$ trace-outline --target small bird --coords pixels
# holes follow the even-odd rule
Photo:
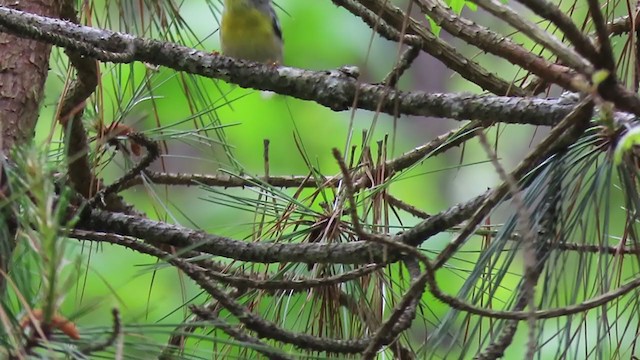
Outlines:
[[[224,0],[224,9],[221,22],[220,35],[221,45],[223,54],[230,57],[269,64],[281,64],[283,56],[283,38],[279,22],[270,0]]]

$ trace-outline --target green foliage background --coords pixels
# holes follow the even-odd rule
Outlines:
[[[164,69],[151,69],[142,64],[116,66],[103,63],[100,92],[85,115],[88,128],[100,118],[107,124],[117,120],[164,141],[167,147],[158,170],[212,174],[226,172],[264,175],[263,140],[270,139],[270,175],[306,175],[310,171],[301,153],[305,153],[311,164],[326,176],[340,171],[330,153],[333,147],[343,150],[351,132],[353,145],[361,145],[362,129],[371,132],[373,153],[377,150],[375,143],[389,133],[391,146],[389,159],[461,124],[438,119],[391,117],[361,110],[336,113],[317,104],[241,88],[218,81],[193,77]],[[67,250],[71,259],[79,259],[66,265],[62,273],[75,279],[68,288],[61,311],[76,322],[88,336],[104,333],[111,323],[110,308],[120,308],[127,331],[135,332],[139,325],[140,340],[130,336],[127,351],[143,355],[148,349],[140,344],[150,342],[164,343],[173,327],[183,321],[189,310],[180,307],[185,301],[199,296],[197,303],[204,299],[199,289],[173,268],[158,266],[154,259],[112,246],[102,247],[70,240]],[[379,82],[393,66],[400,52],[396,44],[381,39],[357,18],[328,1],[280,0],[278,13],[285,37],[285,65],[316,70],[334,69],[344,65],[358,65],[362,81]],[[394,195],[425,211],[437,212],[456,202],[466,200],[498,182],[497,174],[476,142],[472,140],[466,147],[423,162],[402,174],[389,186]],[[259,196],[248,189],[220,189],[218,194],[195,188],[183,188],[146,185],[127,191],[124,197],[151,217],[237,239],[251,238],[257,216],[250,211],[223,206],[219,202],[231,196]],[[212,0],[194,0],[181,3],[180,13],[188,28],[170,27],[173,41],[214,52],[219,49],[217,29],[221,4]],[[479,91],[448,71],[424,53],[399,84],[400,89],[426,89],[438,91]],[[53,139],[60,139],[59,127],[54,126],[55,109],[64,85],[67,69],[62,51],[54,49],[45,102],[37,131],[38,144],[45,144],[53,130]],[[120,19],[116,3],[106,0],[102,7],[96,1],[96,10],[93,25],[157,38],[160,30],[150,19],[156,18],[132,11]],[[513,167],[540,134],[529,128],[514,126],[503,126],[492,132],[501,159],[507,167]],[[439,275],[442,290],[451,294],[458,293],[477,255],[479,247],[462,256]],[[425,294],[423,314],[411,330],[417,344],[435,326],[434,319],[441,319],[449,308]],[[505,63],[478,55],[479,62],[506,78],[520,76]],[[108,182],[120,176],[129,165],[119,154],[101,173]],[[292,309],[303,309],[293,302],[291,314],[280,322],[305,330],[307,318]],[[422,246],[428,252],[437,252],[451,237],[444,233]],[[506,288],[498,293],[497,299],[510,296],[509,284],[515,289],[519,278],[514,276],[502,284]],[[418,219],[406,217],[393,222],[399,228],[415,224]],[[406,284],[406,275],[398,271],[396,282]],[[506,355],[519,355],[517,343]],[[62,161],[54,143],[51,152]],[[476,50],[459,47],[469,56]],[[510,214],[495,214],[498,222]],[[397,6],[404,7],[406,2],[394,1]],[[153,74],[148,83],[144,73]],[[194,134],[195,127],[207,129]],[[147,19],[146,30],[140,19]],[[154,129],[165,128],[163,135]],[[291,196],[294,190],[282,190]]]

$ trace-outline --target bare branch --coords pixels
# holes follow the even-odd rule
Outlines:
[[[572,83],[572,76],[564,71],[561,66],[552,63],[543,58],[532,53],[511,40],[484,27],[480,26],[457,15],[440,0],[415,0],[420,9],[451,35],[458,37],[468,43],[490,53],[505,59],[523,68],[548,81],[559,85],[568,90],[577,90]]]
[[[317,72],[287,67],[274,67],[262,64],[245,62],[222,56],[200,51],[173,43],[144,39],[125,34],[83,26],[0,7],[0,25],[22,36],[37,39],[77,51],[86,56],[91,56],[103,61],[124,62],[141,61],[211,78],[221,79],[245,87],[271,91],[305,100],[311,100],[337,111],[348,110],[357,98],[356,106],[361,109],[397,114],[442,117],[461,120],[474,119],[485,122],[499,122],[544,125],[553,125],[569,112],[571,107],[556,100],[525,99],[476,95],[432,94],[419,91],[407,92],[390,89],[384,85],[362,83],[338,70]],[[555,73],[563,79],[557,81],[569,87],[571,78]],[[540,62],[544,60],[537,58],[522,59],[530,62]],[[552,64],[544,63],[545,68],[553,68]]]
[[[539,16],[550,21],[562,31],[570,42],[574,45],[578,53],[582,55],[593,64],[598,64],[598,52],[588,37],[583,34],[573,22],[571,18],[566,14],[556,5],[545,0],[518,0],[523,4],[528,7]]]
[[[551,34],[541,29],[535,24],[519,14],[514,10],[496,0],[470,0],[498,18],[505,21],[518,30],[519,30],[537,43],[544,46],[556,55],[561,62],[582,73],[589,74],[593,72],[593,66],[587,61]]]
[[[368,25],[386,39],[398,42],[403,42],[410,46],[419,47],[426,52],[463,77],[479,86],[483,89],[497,95],[527,96],[527,93],[515,85],[502,79],[491,73],[476,62],[466,57],[449,44],[435,35],[418,21],[408,15],[388,1],[382,0],[332,0],[335,4],[343,7],[360,18]],[[406,34],[417,36],[420,41],[416,43],[410,38],[401,36],[401,30],[406,23]]]

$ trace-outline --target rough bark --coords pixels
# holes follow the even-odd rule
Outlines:
[[[0,149],[6,156],[12,147],[29,141],[33,136],[39,113],[39,106],[43,97],[43,89],[47,74],[51,46],[45,43],[24,39],[17,36],[5,33],[0,29]],[[0,215],[0,225],[3,229],[0,233],[0,268],[5,274],[10,272],[9,266],[11,257],[15,244],[15,225],[12,219],[12,208],[4,206]],[[0,5],[45,16],[60,17],[60,0],[0,0]],[[0,294],[4,292],[6,276],[0,276]]]
[[[39,105],[43,97],[43,90],[48,68],[51,46],[45,43],[25,39],[5,33],[0,32],[0,127],[1,141],[0,148],[5,152],[15,144],[24,142],[33,136],[36,123],[39,113]],[[0,0],[0,5],[46,16],[59,17],[60,8],[58,0],[22,0],[18,2],[14,0]]]

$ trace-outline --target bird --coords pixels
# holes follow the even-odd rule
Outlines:
[[[222,53],[227,56],[239,59],[275,65],[282,65],[283,55],[283,38],[281,28],[271,0],[224,0],[224,7],[220,30],[220,38]]]

